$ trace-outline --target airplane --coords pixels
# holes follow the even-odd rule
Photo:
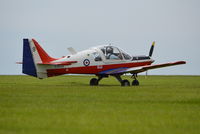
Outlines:
[[[25,38],[27,39],[23,39],[23,61],[18,64],[22,64],[22,73],[41,79],[60,75],[67,74],[92,74],[97,76],[97,78],[93,78],[89,81],[91,86],[97,86],[102,79],[111,76],[115,77],[119,81],[122,86],[131,86],[129,85],[138,86],[139,82],[137,79],[137,74],[142,72],[146,72],[148,70],[177,65],[186,64],[186,61],[179,61],[168,63],[151,65],[155,61],[151,58],[153,53],[155,42],[152,43],[148,56],[142,55],[144,56],[132,56],[127,53],[123,50],[117,47],[110,45],[105,45],[94,47],[78,52],[75,51],[72,47],[68,48],[68,49],[71,54],[64,56],[60,58],[53,58],[48,55],[35,39],[29,39]],[[122,80],[121,76],[126,73],[130,73],[133,80],[131,84],[127,79]]]

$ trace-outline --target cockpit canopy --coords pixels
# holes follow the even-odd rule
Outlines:
[[[131,56],[122,50],[116,47],[112,46],[108,45],[110,46],[101,46],[97,48],[101,50],[99,51],[102,51],[107,61],[108,60],[131,60],[132,58]]]

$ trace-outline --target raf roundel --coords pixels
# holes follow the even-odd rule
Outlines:
[[[90,61],[87,59],[86,58],[83,62],[83,63],[85,66],[89,66],[90,65]]]

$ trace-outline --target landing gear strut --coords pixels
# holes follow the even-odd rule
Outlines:
[[[133,74],[132,77],[133,78],[135,79],[132,81],[132,86],[139,86],[139,82],[136,77],[137,77],[137,74]]]
[[[113,75],[121,84],[121,86],[130,86],[130,83],[127,79],[123,80],[122,81],[121,75]]]

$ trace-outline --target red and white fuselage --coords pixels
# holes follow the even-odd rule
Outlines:
[[[60,58],[53,58],[48,55],[42,48],[36,40],[32,39],[24,39],[23,42],[23,73],[39,78],[44,78],[61,75],[66,74],[86,74],[105,75],[109,75],[129,73],[139,73],[151,69],[162,67],[175,65],[180,64],[185,64],[184,60],[172,63],[168,63],[156,65],[150,65],[155,61],[151,57],[153,50],[154,42],[150,51],[151,54],[148,56],[131,56],[122,50],[116,47],[109,45],[100,46],[91,48],[83,51],[77,52],[70,48],[71,54]]]

